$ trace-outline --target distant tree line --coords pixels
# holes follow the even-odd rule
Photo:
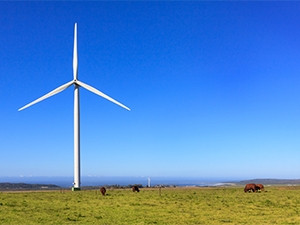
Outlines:
[[[0,183],[0,190],[56,190],[61,189],[61,187],[56,185],[48,184],[35,184],[17,183]]]

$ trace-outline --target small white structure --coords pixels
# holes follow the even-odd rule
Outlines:
[[[151,180],[149,176],[148,179],[148,187],[151,187]]]
[[[130,110],[129,108],[122,104],[105,94],[91,86],[88,85],[78,80],[78,64],[77,43],[77,23],[75,23],[74,30],[74,38],[73,61],[73,80],[57,88],[43,96],[32,102],[19,109],[18,112],[26,108],[43,100],[61,92],[74,84],[74,181],[72,190],[80,190],[80,116],[79,105],[80,107],[79,100],[79,87],[82,87],[120,106],[128,110]]]

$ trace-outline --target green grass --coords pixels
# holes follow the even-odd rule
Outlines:
[[[108,196],[101,196],[98,190],[76,192],[66,191],[62,193],[60,191],[46,192],[18,192],[10,193],[4,192],[0,193],[0,224],[120,224],[300,224],[300,187],[267,187],[266,192],[256,193],[243,193],[243,187],[237,188],[178,188],[162,189],[160,197],[158,189],[141,189],[141,193],[133,193],[130,189],[111,190],[107,190]]]

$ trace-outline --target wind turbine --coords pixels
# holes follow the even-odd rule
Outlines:
[[[79,108],[80,104],[79,97],[79,87],[82,87],[122,107],[130,111],[130,109],[124,105],[105,94],[91,86],[82,82],[78,80],[78,64],[77,43],[77,23],[75,23],[74,28],[74,38],[73,61],[73,80],[67,83],[62,85],[50,92],[30,103],[19,109],[18,112],[26,108],[63,91],[74,84],[74,181],[72,189],[73,191],[80,190],[80,113]]]

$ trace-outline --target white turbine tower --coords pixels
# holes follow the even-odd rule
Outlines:
[[[82,87],[108,100],[128,110],[130,110],[129,108],[98,90],[78,80],[78,65],[77,42],[77,23],[75,23],[74,30],[74,39],[73,62],[73,80],[65,84],[64,84],[43,96],[28,104],[18,110],[20,111],[26,108],[43,100],[61,92],[66,89],[72,85],[74,85],[74,181],[72,190],[80,190],[80,127],[79,94],[79,87]]]

